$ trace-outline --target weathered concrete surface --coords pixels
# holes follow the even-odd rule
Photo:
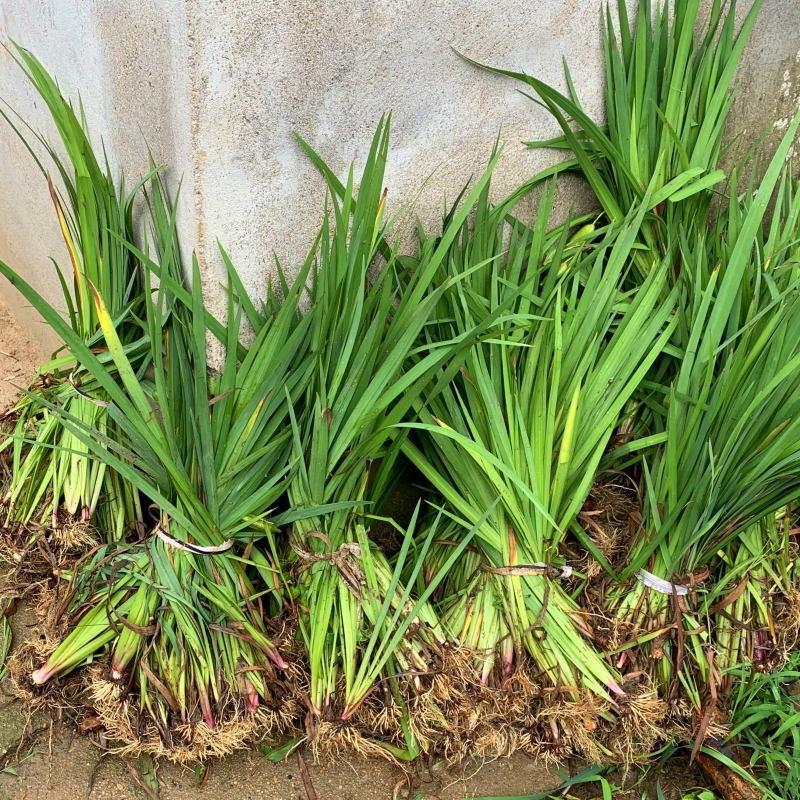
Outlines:
[[[733,151],[743,156],[752,143],[764,133],[768,134],[760,150],[760,164],[762,172],[792,119],[800,107],[800,0],[765,0],[738,71],[739,92],[730,116],[727,133],[730,139],[740,134],[741,143]],[[753,5],[752,0],[748,0],[738,9],[737,18],[741,20]],[[797,144],[789,155],[797,161]]]
[[[393,145],[387,179],[391,211],[417,198],[413,211],[429,226],[438,223],[444,196],[453,198],[468,179],[483,169],[499,129],[507,145],[494,182],[497,196],[557,155],[525,150],[521,140],[550,136],[558,130],[547,114],[519,94],[515,82],[476,69],[455,55],[454,48],[482,62],[523,70],[563,88],[562,57],[566,57],[586,110],[602,119],[602,82],[599,2],[541,0],[533,6],[511,0],[271,0],[0,0],[0,39],[15,38],[39,56],[72,98],[80,88],[95,139],[102,137],[116,165],[124,165],[129,185],[147,169],[145,140],[158,160],[169,163],[172,188],[183,176],[180,231],[186,249],[198,248],[208,295],[221,298],[217,238],[225,245],[253,293],[263,292],[276,253],[290,274],[300,265],[318,224],[324,196],[322,181],[291,135],[296,129],[343,175],[350,160],[364,155],[380,114],[393,111]],[[730,130],[745,128],[748,141],[772,120],[787,120],[800,101],[800,0],[767,0],[739,76],[741,91]],[[44,183],[10,130],[0,127],[0,256],[25,274],[53,300],[59,292],[47,256],[65,257]],[[52,134],[40,104],[9,57],[0,55],[0,95],[38,128]],[[6,285],[0,288],[35,341],[45,352],[53,343],[44,327]],[[578,183],[572,197],[584,202],[589,192]],[[741,0],[740,17],[752,6],[752,0]]]
[[[427,178],[431,176],[414,209],[427,224],[440,220],[444,194],[453,198],[470,177],[482,172],[500,127],[507,151],[495,176],[495,193],[503,193],[555,155],[527,152],[520,142],[553,134],[558,130],[549,116],[518,93],[512,81],[475,69],[457,56],[454,48],[477,60],[535,73],[560,86],[564,83],[561,57],[567,57],[587,111],[600,116],[602,100],[599,6],[593,3],[552,0],[531,6],[511,0],[399,0],[310,3],[306,0],[260,3],[241,0],[221,3],[194,2],[195,76],[197,127],[195,175],[202,228],[199,244],[208,259],[213,253],[215,236],[224,242],[253,291],[264,285],[274,251],[294,265],[304,256],[319,220],[323,189],[316,171],[294,141],[292,131],[299,131],[341,175],[352,158],[365,156],[375,126],[384,111],[393,111],[393,144],[386,180],[391,210],[413,200]]]
[[[13,38],[32,50],[57,77],[70,98],[80,89],[96,141],[102,137],[118,165],[124,165],[129,184],[146,170],[145,140],[172,168],[172,185],[184,176],[181,234],[187,247],[197,247],[204,265],[205,284],[214,292],[219,269],[216,238],[225,244],[252,292],[262,292],[276,252],[291,272],[304,257],[318,223],[324,197],[322,181],[293,139],[292,130],[300,131],[340,172],[365,153],[374,127],[383,111],[393,110],[393,150],[387,180],[392,209],[412,199],[430,176],[414,210],[429,225],[439,220],[444,196],[454,197],[463,184],[484,167],[499,129],[508,145],[496,179],[496,191],[501,193],[555,155],[527,153],[520,141],[555,133],[554,122],[518,93],[513,83],[473,68],[455,54],[454,47],[479,60],[530,71],[562,86],[561,58],[568,57],[586,109],[600,116],[602,101],[599,7],[570,0],[545,0],[532,9],[513,0],[401,0],[332,2],[225,0],[0,0],[1,39]],[[65,258],[44,184],[10,130],[0,128],[0,256],[21,271],[52,300],[58,296],[48,255]],[[39,129],[52,134],[42,109],[9,56],[0,56],[0,95]],[[2,290],[40,347],[50,346],[46,330],[5,285]]]
[[[127,184],[132,185],[148,171],[148,144],[157,162],[170,164],[172,185],[180,174],[185,178],[181,217],[187,231],[194,230],[189,83],[186,65],[188,42],[183,3],[166,0],[0,0],[0,42],[6,44],[12,39],[33,52],[54,75],[66,96],[76,102],[81,95],[92,139],[97,147],[103,140],[115,171],[124,166]],[[69,264],[45,181],[20,141],[0,119],[0,258],[23,274],[50,301],[59,301],[61,291],[48,257],[55,257],[64,268]],[[59,141],[46,109],[9,54],[0,49],[0,98],[53,143]],[[53,335],[3,279],[0,291],[41,351],[47,355],[54,347]]]
[[[20,394],[20,389],[26,387],[41,356],[30,343],[14,317],[0,298],[0,338],[3,342],[0,346],[0,415],[16,401]],[[0,483],[4,478],[0,477]]]

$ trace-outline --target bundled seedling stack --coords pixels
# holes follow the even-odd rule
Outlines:
[[[60,644],[17,661],[17,685],[39,697],[58,696],[56,677],[84,674],[101,721],[122,745],[186,760],[224,754],[256,734],[301,730],[319,748],[351,747],[401,760],[436,751],[450,758],[510,753],[628,759],[645,754],[668,735],[699,736],[725,725],[725,698],[743,669],[771,669],[782,661],[800,621],[792,541],[800,483],[800,351],[799,194],[784,163],[800,120],[794,119],[762,179],[737,188],[746,160],[727,176],[722,170],[722,133],[733,98],[729,85],[761,4],[757,2],[738,35],[717,1],[701,36],[696,35],[700,0],[678,0],[671,12],[644,1],[631,30],[622,4],[617,26],[605,16],[608,126],[601,128],[584,114],[568,73],[569,96],[517,73],[555,115],[564,135],[530,145],[570,149],[573,157],[528,180],[496,206],[488,199],[498,148],[480,179],[466,188],[434,236],[420,230],[417,254],[401,254],[387,213],[384,173],[389,151],[389,118],[380,121],[357,186],[352,167],[343,184],[307,143],[299,141],[326,178],[329,192],[319,236],[291,284],[280,267],[260,306],[250,299],[225,252],[227,315],[222,323],[205,308],[198,263],[182,264],[173,207],[154,171],[127,197],[98,165],[80,122],[36,60],[23,50],[19,57],[54,114],[76,177],[57,164],[67,203],[53,193],[74,267],[74,294],[64,290],[69,322],[7,266],[0,267],[65,342],[66,350],[30,388],[0,449],[13,468],[6,523],[15,533],[37,522],[79,518],[101,543],[61,575]],[[598,197],[600,211],[553,225],[550,218],[559,175],[568,170],[584,174]],[[397,547],[371,533],[393,488],[412,470],[426,497],[405,520],[395,520]],[[531,222],[516,217],[517,202],[537,185],[543,190]],[[150,225],[135,242],[130,209],[140,193]],[[207,337],[219,339],[226,353],[217,371],[208,370]],[[635,499],[615,505],[610,476]],[[777,201],[768,226],[763,221],[777,186]],[[618,517],[613,534],[601,522]]]
[[[86,448],[38,398],[47,400],[115,441],[121,434],[118,425],[108,418],[106,396],[91,374],[83,370],[70,351],[43,365],[32,391],[12,412],[7,412],[4,427],[12,432],[0,445],[0,452],[9,453],[13,469],[11,481],[2,498],[6,526],[23,527],[34,521],[62,531],[60,537],[67,546],[91,543],[87,523],[94,520],[93,529],[101,532],[106,540],[121,540],[132,528],[141,530],[142,512],[136,492],[104,463],[90,459]],[[31,54],[16,47],[19,64],[49,109],[70,163],[71,170],[41,137],[36,136],[56,170],[55,182],[42,162],[29,149],[46,179],[69,256],[72,292],[60,267],[53,261],[63,292],[70,330],[108,366],[109,361],[92,289],[98,294],[114,323],[130,361],[141,371],[148,353],[139,318],[142,308],[142,278],[138,262],[125,243],[132,240],[133,202],[140,186],[128,195],[122,182],[116,187],[108,163],[97,160],[82,123],[72,106],[64,101],[54,81]],[[23,135],[7,112],[0,112],[16,133]]]

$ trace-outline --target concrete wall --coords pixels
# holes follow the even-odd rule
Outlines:
[[[494,183],[499,195],[555,156],[527,151],[520,142],[558,132],[550,117],[516,92],[517,84],[473,68],[453,53],[453,47],[478,60],[525,71],[563,87],[561,59],[566,56],[585,108],[598,119],[603,115],[599,1],[543,0],[530,4],[507,0],[0,0],[0,40],[12,38],[32,50],[57,78],[69,97],[81,91],[95,141],[101,138],[131,184],[147,170],[146,140],[158,160],[170,163],[173,187],[182,176],[181,233],[185,247],[198,249],[209,294],[220,296],[216,238],[224,244],[253,293],[263,290],[276,252],[290,272],[301,262],[314,235],[324,196],[322,181],[290,135],[296,129],[343,175],[351,159],[363,157],[381,112],[393,110],[393,145],[387,177],[391,210],[414,198],[424,183],[414,211],[431,226],[440,218],[443,196],[453,197],[472,175],[482,171],[500,127],[507,147]],[[0,126],[0,258],[26,274],[50,299],[58,296],[47,255],[66,260],[46,188],[14,134]],[[738,119],[749,128],[788,116],[800,98],[800,0],[768,0],[747,58]],[[43,110],[10,58],[0,54],[0,95],[37,128],[52,134]],[[52,338],[8,286],[0,289],[43,352],[52,347]],[[577,185],[573,198],[586,203],[588,190]]]
[[[172,185],[182,173],[187,183],[180,214],[189,240],[195,228],[189,77],[187,69],[188,35],[183,3],[166,0],[0,0],[0,41],[13,40],[32,51],[55,77],[66,97],[75,100],[82,96],[91,137],[97,147],[103,141],[115,170],[124,167],[126,183],[133,185],[148,169],[147,144],[157,160],[170,164]],[[0,258],[19,271],[49,300],[58,302],[61,291],[48,257],[55,257],[63,268],[69,263],[45,181],[16,135],[0,120]],[[0,50],[0,98],[52,143],[60,143],[45,106],[9,54]],[[3,280],[0,291],[39,349],[47,355],[57,343],[49,329]]]
[[[735,150],[746,150],[754,140],[764,133],[768,134],[761,151],[761,165],[763,171],[767,158],[773,154],[789,123],[800,107],[800,0],[765,0],[740,66],[737,77],[739,92],[732,111],[728,127],[729,138],[740,134],[743,145]],[[738,11],[737,18],[743,18],[745,10],[751,9],[752,0],[748,0]],[[796,164],[798,153],[792,152]]]

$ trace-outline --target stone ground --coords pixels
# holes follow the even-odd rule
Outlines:
[[[155,766],[143,760],[127,761],[104,753],[95,735],[81,735],[69,719],[54,720],[41,712],[29,718],[21,702],[3,694],[0,685],[0,800],[151,800],[155,797],[165,800],[316,800],[303,783],[296,754],[275,765],[255,747],[209,765],[205,773],[197,776],[194,769],[164,763]],[[463,798],[531,795],[557,786],[561,781],[554,771],[522,755],[466,769],[464,773],[450,773],[435,765],[416,768],[410,777],[386,760],[350,757],[315,765],[311,755],[301,750],[317,800],[459,800]],[[35,371],[39,356],[7,309],[0,300],[0,412],[13,402]],[[700,774],[679,759],[659,776],[666,800],[680,800],[683,794],[705,784]],[[34,623],[34,615],[23,606],[14,617],[13,642],[23,641]],[[646,797],[655,800],[654,774],[637,790],[624,793],[625,799],[641,798],[645,787],[649,787]],[[569,795],[590,800],[600,796],[599,784],[588,784],[589,793]],[[574,774],[586,765],[564,765],[563,770]],[[631,772],[629,783],[638,777]]]

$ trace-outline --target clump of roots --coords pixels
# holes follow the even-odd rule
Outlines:
[[[60,591],[61,578],[63,570],[71,570],[79,559],[98,545],[98,539],[94,530],[89,522],[79,521],[64,514],[58,528],[51,528],[32,521],[23,526],[16,523],[0,526],[0,560],[9,566],[10,570],[4,581],[7,586],[17,583],[27,585],[36,582],[49,580],[55,593]]]
[[[64,613],[65,603],[65,593],[69,591],[68,583],[62,577],[63,570],[74,566],[74,558],[57,555],[47,541],[47,534],[43,529],[28,533],[25,541],[21,542],[18,536],[6,529],[0,531],[0,557],[6,569],[2,579],[3,585],[0,591],[0,598],[16,605],[20,604],[36,616],[36,621],[17,655],[22,658],[22,650],[31,650],[41,658],[46,658],[55,648],[66,631],[68,621]]]
[[[595,604],[590,602],[588,595],[586,599],[589,604],[589,615],[587,620],[591,625],[594,641],[602,650],[614,651],[619,649],[636,635],[637,631],[636,625],[627,619],[611,615]]]
[[[389,737],[382,737],[378,739],[361,730],[354,723],[337,721],[321,721],[316,724],[314,735],[309,741],[310,750],[316,763],[335,758],[345,757],[354,753],[364,757],[380,757],[390,761],[394,764],[399,765],[398,759],[380,742],[389,741]],[[402,742],[395,740],[393,736],[391,743],[397,746],[402,746]]]
[[[601,747],[598,740],[599,716],[601,712],[607,711],[606,703],[588,693],[579,699],[562,699],[543,702],[538,711],[535,725],[528,730],[525,751],[546,763],[555,763],[572,756],[579,755],[591,762],[599,763],[608,760],[608,752]]]
[[[791,587],[776,605],[776,632],[778,636],[777,646],[780,652],[788,653],[797,648],[800,643],[800,590]]]
[[[462,764],[470,758],[482,759],[510,755],[520,748],[518,730],[490,703],[478,701],[476,705],[462,704],[443,707],[429,701],[423,695],[409,709],[409,721],[411,729],[421,748],[426,752],[434,752],[450,764]]]
[[[642,676],[639,680],[628,680],[622,685],[626,695],[617,698],[618,708],[611,723],[603,719],[602,736],[605,744],[622,763],[629,764],[643,759],[653,752],[659,744],[671,735],[670,727],[667,723],[670,711],[669,704],[659,696],[658,689]]]
[[[364,755],[376,755],[396,762],[395,758],[381,743],[389,743],[402,749],[405,745],[404,735],[401,723],[402,709],[394,699],[388,683],[378,685],[369,693],[346,721],[341,719],[344,709],[343,704],[337,700],[345,696],[344,681],[332,696],[332,702],[317,715],[311,710],[310,693],[310,672],[305,653],[298,648],[294,653],[289,642],[281,652],[288,664],[284,671],[284,684],[288,697],[281,708],[294,708],[294,729],[305,727],[305,733],[315,760],[339,756],[348,751]]]
[[[636,519],[640,505],[637,491],[631,486],[618,482],[607,482],[593,487],[578,517],[580,523],[600,552],[609,563],[613,563],[626,548],[631,535],[632,520]],[[580,570],[585,573],[590,581],[604,573],[603,567],[590,553],[586,552]]]
[[[31,682],[30,677],[35,668],[43,663],[57,647],[57,642],[35,636],[32,640],[25,642],[16,648],[9,657],[7,663],[9,681],[12,695],[21,700],[28,707],[36,709],[44,709],[50,707],[49,699],[56,695],[60,698],[62,686],[54,684],[48,684],[41,688],[34,686]]]
[[[69,553],[82,553],[99,545],[99,540],[90,522],[70,517],[63,519],[60,525],[53,530],[53,539],[60,549],[65,555]]]
[[[31,675],[36,668],[46,661],[59,645],[61,638],[59,630],[57,599],[47,585],[36,584],[26,601],[27,608],[35,613],[37,621],[30,631],[25,641],[15,646],[7,661],[9,686],[11,694],[22,701],[30,710],[51,710],[78,707],[82,705],[81,696],[84,686],[82,678],[76,674],[64,676],[41,686],[32,684]]]
[[[534,722],[541,692],[525,663],[518,663],[510,674],[504,674],[499,660],[484,684],[475,668],[475,654],[466,648],[447,648],[441,654],[441,661],[432,677],[423,681],[425,690],[406,699],[410,726],[421,747],[428,752],[435,752],[451,763],[462,763],[471,756],[481,759],[508,756],[525,745],[525,730]]]
[[[111,745],[110,751],[123,756],[133,756],[143,753],[165,758],[176,763],[187,764],[228,755],[267,735],[280,736],[292,730],[296,709],[285,708],[275,711],[262,706],[254,710],[243,711],[236,703],[227,703],[212,727],[202,720],[189,722],[171,718],[168,725],[155,719],[141,708],[140,698],[120,683],[109,679],[105,667],[97,666],[88,671],[88,693],[93,707]]]
[[[385,683],[376,687],[364,700],[349,720],[350,724],[369,738],[385,741],[391,741],[399,745],[402,741],[403,735],[401,723],[402,715],[402,710],[391,694],[389,685]]]

